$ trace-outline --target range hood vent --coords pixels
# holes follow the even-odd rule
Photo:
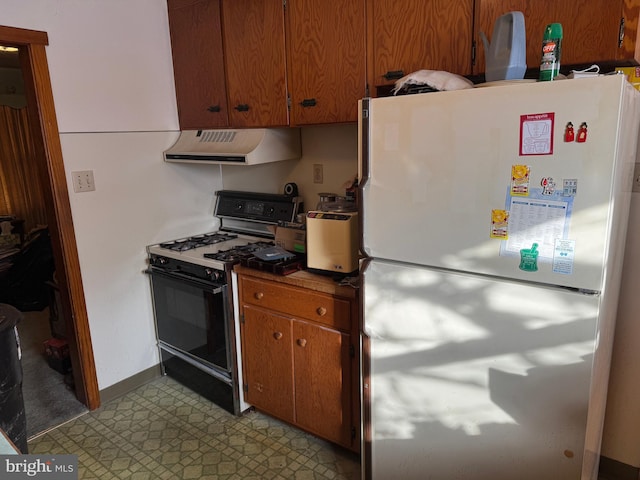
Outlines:
[[[277,128],[272,129],[204,130],[192,130],[182,131],[178,139],[174,145],[164,152],[164,160],[169,162],[215,164],[251,165],[286,160],[299,159],[301,155],[300,130],[296,128]]]

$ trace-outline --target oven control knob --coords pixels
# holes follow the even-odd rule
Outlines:
[[[164,265],[168,263],[168,258],[160,256],[154,256],[156,257],[152,257],[152,263],[155,265]]]
[[[220,281],[222,278],[223,273],[218,270],[207,268],[205,271],[206,274],[211,280],[216,281]]]

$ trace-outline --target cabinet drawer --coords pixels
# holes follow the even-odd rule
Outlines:
[[[349,332],[351,326],[350,311],[351,306],[348,300],[333,297],[333,296],[304,289],[282,285],[267,281],[248,278],[241,278],[242,298],[243,302],[319,323]]]

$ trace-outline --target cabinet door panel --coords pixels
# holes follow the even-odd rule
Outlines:
[[[474,39],[478,45],[474,72],[480,73],[485,71],[485,54],[479,32],[483,30],[490,41],[495,21],[500,15],[512,11],[521,11],[525,19],[527,62],[529,68],[539,67],[543,34],[547,24],[555,22],[563,24],[563,34],[561,64],[568,65],[613,60],[619,57],[623,51],[618,45],[620,20],[623,14],[623,0],[591,0],[587,2],[567,2],[523,0],[477,0],[474,33]]]
[[[289,422],[294,422],[292,360],[291,341],[292,332],[291,320],[247,305],[243,305],[244,319],[241,329],[243,352],[243,370],[244,382],[249,386],[245,394],[247,402],[262,410]]]
[[[315,0],[288,0],[287,7],[289,31],[288,32],[290,93],[292,97],[291,123],[297,125],[346,122],[357,122],[357,101],[366,95],[366,83],[365,0],[343,0],[339,1]]]
[[[223,31],[230,124],[235,127],[278,126],[286,126],[288,121],[285,55],[284,17],[282,0],[222,0]]]
[[[473,0],[369,0],[369,11],[372,33],[370,47],[372,49],[373,69],[370,85],[377,86],[395,83],[395,79],[385,79],[387,72],[402,71],[405,75],[421,69],[443,70],[463,75],[471,73]]]
[[[351,422],[349,413],[351,408],[351,383],[349,345],[350,336],[337,331],[295,320],[293,324],[293,345],[295,372],[295,388],[296,422],[302,427],[345,446],[350,446],[351,440],[350,430]]]
[[[170,31],[178,114],[181,129],[202,129],[228,126],[226,91],[220,17],[220,0],[168,0],[168,16]]]
[[[634,60],[637,62],[640,55],[636,55],[637,50],[636,47],[636,43],[638,39],[638,33],[640,10],[640,0],[624,0],[623,2],[624,36],[622,46],[618,52],[617,59],[622,60]]]

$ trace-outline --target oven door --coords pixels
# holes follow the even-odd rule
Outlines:
[[[152,268],[147,271],[151,278],[152,290],[158,339],[161,349],[170,354],[179,356],[196,367],[207,371],[230,383],[232,375],[229,340],[228,286],[199,280],[177,272],[167,272]]]

